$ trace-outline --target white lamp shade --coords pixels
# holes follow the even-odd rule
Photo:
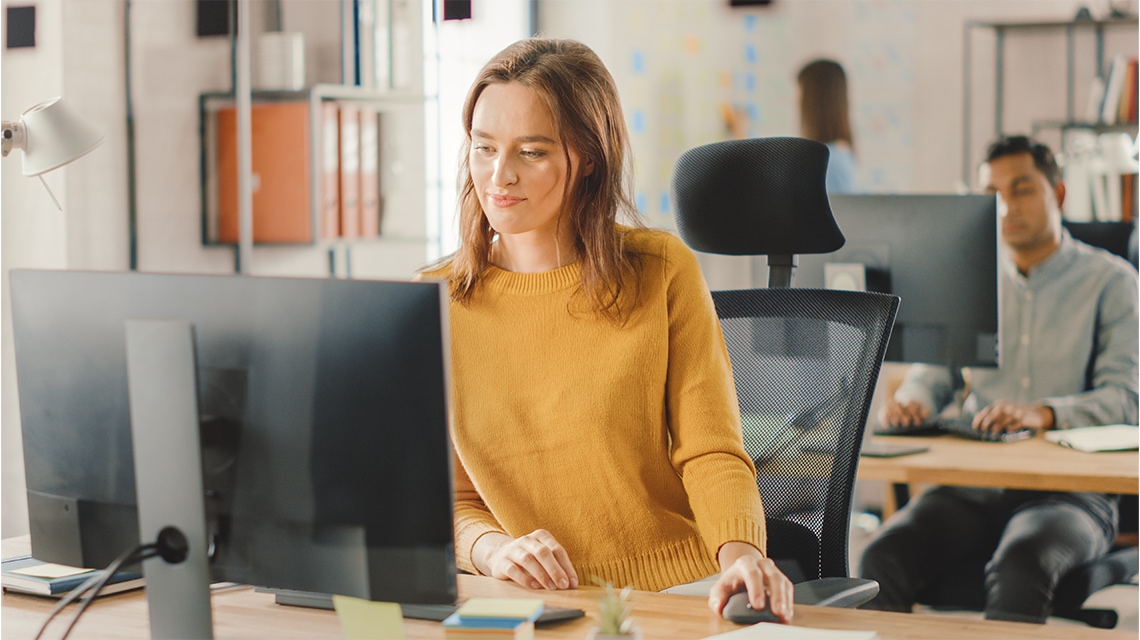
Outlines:
[[[25,141],[22,163],[22,173],[26,176],[35,176],[58,168],[87,154],[103,142],[105,135],[63,101],[60,96],[31,107],[21,115],[20,121],[24,128]]]
[[[1100,153],[1104,160],[1106,172],[1122,174],[1140,173],[1140,166],[1137,159],[1137,143],[1128,133],[1120,132],[1113,133],[1101,133],[1098,139]]]

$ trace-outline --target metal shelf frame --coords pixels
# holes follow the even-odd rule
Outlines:
[[[1078,30],[1094,30],[1096,44],[1095,71],[1097,76],[1104,79],[1106,72],[1104,61],[1105,30],[1117,27],[1130,27],[1135,31],[1140,23],[1136,17],[1094,20],[1006,22],[998,21],[967,21],[964,26],[963,69],[963,136],[962,179],[968,185],[971,174],[971,136],[972,40],[971,36],[974,29],[988,29],[994,31],[996,37],[994,103],[995,138],[1003,134],[1004,89],[1004,57],[1005,37],[1007,33],[1046,30],[1051,31],[1064,30],[1066,38],[1066,119],[1063,123],[1042,123],[1042,128],[1067,128],[1070,123],[1074,126],[1111,130],[1119,125],[1099,123],[1079,123],[1074,121],[1075,36]]]

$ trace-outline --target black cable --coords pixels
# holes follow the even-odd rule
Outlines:
[[[89,578],[61,599],[52,610],[35,636],[35,640],[39,640],[56,615],[66,607],[89,591],[94,590],[91,596],[81,604],[75,617],[69,625],[63,636],[65,638],[77,621],[79,617],[94,598],[121,566],[134,563],[157,555],[156,545],[148,544],[135,547],[122,554],[104,569],[96,572]]]
[[[84,597],[77,610],[75,615],[62,635],[60,640],[65,640],[82,615],[118,570],[117,566],[112,565],[103,571],[102,578],[89,590],[88,595]],[[152,548],[147,550],[147,547],[152,547],[156,545],[145,545],[138,548],[137,557],[133,556],[122,564],[130,564],[158,556],[158,552]]]

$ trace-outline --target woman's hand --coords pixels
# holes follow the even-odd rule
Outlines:
[[[472,552],[472,559],[481,573],[503,580],[510,580],[526,588],[551,590],[577,588],[578,578],[565,550],[549,532],[540,529],[516,539],[500,533],[489,533],[479,538]]]
[[[749,595],[749,602],[754,609],[762,608],[770,601],[769,609],[784,623],[791,622],[793,615],[794,588],[791,582],[770,559],[766,558],[752,545],[742,542],[728,542],[723,545],[718,553],[718,560],[721,566],[721,575],[710,591],[709,607],[720,615],[729,598],[745,588]]]

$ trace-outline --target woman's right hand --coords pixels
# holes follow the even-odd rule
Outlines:
[[[500,533],[489,533],[479,538],[472,553],[477,568],[484,574],[503,580],[510,580],[526,588],[537,589],[543,588],[552,590],[578,588],[578,578],[565,550],[549,532],[540,529],[516,539]]]

